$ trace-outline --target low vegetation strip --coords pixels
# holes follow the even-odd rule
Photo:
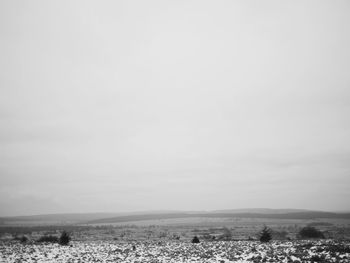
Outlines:
[[[305,262],[336,262],[341,263],[350,262],[350,242],[337,242],[329,240],[319,240],[317,241],[275,241],[267,243],[262,243],[254,241],[206,242],[200,243],[176,242],[129,242],[121,243],[109,241],[99,242],[72,242],[72,246],[62,246],[50,243],[42,245],[36,244],[31,244],[23,245],[16,242],[4,242],[0,243],[0,262],[6,262],[10,263],[19,262],[127,262],[150,262],[154,263],[159,262],[215,262],[219,263],[236,262],[292,262],[296,263]]]

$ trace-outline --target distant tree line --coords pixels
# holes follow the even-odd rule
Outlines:
[[[68,245],[71,240],[71,238],[68,232],[64,231],[63,230],[61,234],[58,238],[58,236],[50,235],[44,235],[38,238],[35,242],[40,243],[57,243],[61,245]],[[19,241],[22,243],[26,243],[30,240],[24,235],[20,236],[15,236],[14,239]]]

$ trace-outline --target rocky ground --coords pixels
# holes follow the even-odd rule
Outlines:
[[[123,243],[102,241],[100,242],[71,242],[71,246],[61,246],[57,244],[40,244],[36,243],[22,244],[18,242],[4,242],[0,243],[0,262],[103,262],[135,262],[143,263],[150,262],[154,263],[159,262],[217,262],[221,263],[230,262],[333,262],[341,263],[350,262],[350,241],[343,242],[328,240],[318,240],[316,241],[275,241],[268,243],[262,243],[255,241],[247,241],[205,242],[196,244],[181,242],[144,242],[146,243],[134,242]]]

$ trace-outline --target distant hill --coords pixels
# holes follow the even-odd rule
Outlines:
[[[51,214],[35,215],[25,216],[3,217],[0,218],[0,223],[5,224],[32,224],[30,223],[37,224],[62,224],[77,223],[83,221],[97,220],[103,218],[107,218],[119,216],[124,214],[118,213],[69,213],[65,214]]]
[[[139,221],[175,219],[182,218],[256,218],[279,219],[306,219],[327,218],[350,219],[350,213],[338,213],[317,211],[313,211],[297,209],[275,209],[259,208],[257,209],[239,209],[227,210],[205,211],[157,211],[125,213],[82,213],[60,214],[35,215],[29,216],[5,217],[0,218],[0,225],[4,226],[9,225],[41,225],[64,224],[101,224],[124,223]]]
[[[111,213],[74,213],[52,214],[30,215],[24,216],[0,217],[0,225],[36,225],[41,224],[45,225],[54,224],[74,224],[81,223],[107,218],[111,218],[128,215],[129,216],[134,216],[142,214],[151,214],[149,215],[167,213],[171,214],[172,213],[177,213],[174,211],[163,210],[165,211],[141,211],[133,212]]]
[[[315,211],[303,209],[280,209],[262,208],[245,208],[241,209],[233,209],[219,210],[215,210],[211,212],[218,213],[236,213],[234,214],[241,213],[249,213],[268,214],[283,214],[287,213],[304,212],[315,212]]]
[[[130,222],[150,220],[159,220],[181,218],[196,218],[194,217],[203,218],[256,218],[279,219],[305,219],[328,218],[335,218],[350,219],[350,213],[341,213],[319,212],[306,212],[279,213],[222,213],[218,212],[198,213],[183,213],[161,214],[150,214],[138,215],[120,216],[111,218],[107,218],[95,220],[86,223],[93,224],[123,223]]]

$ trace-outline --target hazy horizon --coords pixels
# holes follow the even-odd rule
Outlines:
[[[329,211],[349,211],[350,187],[350,3],[346,1],[142,1],[35,1],[1,1],[0,6],[0,205],[0,216],[83,212],[167,210],[217,210],[244,207],[294,208]]]
[[[318,210],[303,209],[293,208],[231,208],[233,209],[227,208],[228,209],[212,210],[151,210],[129,211],[104,211],[96,212],[92,211],[88,212],[73,212],[67,213],[63,212],[59,213],[50,213],[28,214],[0,216],[4,218],[9,217],[21,217],[42,216],[77,215],[92,214],[90,215],[99,214],[109,214],[117,216],[139,215],[156,214],[181,213],[230,213],[230,211],[237,213],[263,213],[269,211],[269,213],[282,213],[285,209],[285,213],[302,212],[314,212],[337,213],[350,213],[350,211],[346,210],[336,210],[332,211]]]

